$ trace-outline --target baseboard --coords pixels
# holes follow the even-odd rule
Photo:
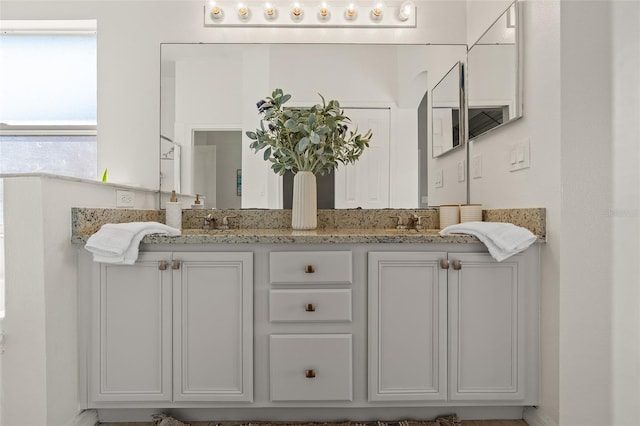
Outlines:
[[[96,410],[83,410],[75,416],[67,426],[93,426],[97,425],[99,421],[98,418],[98,414]]]
[[[559,424],[557,420],[553,419],[544,413],[541,409],[532,407],[528,407],[524,409],[523,418],[529,426],[558,426]]]

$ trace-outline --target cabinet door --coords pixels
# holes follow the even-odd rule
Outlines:
[[[92,338],[90,350],[90,369],[89,380],[90,400],[96,402],[165,401],[171,401],[171,276],[169,270],[161,270],[159,263],[170,259],[170,253],[141,253],[135,265],[120,265],[100,264],[97,268],[93,286],[92,317]]]
[[[446,259],[446,253],[406,252],[370,252],[368,257],[369,305],[369,401],[413,401],[446,399],[446,300],[446,271],[440,267],[440,260]]]
[[[253,253],[174,253],[173,273],[174,287],[174,401],[251,401],[253,397]]]
[[[527,377],[527,369],[536,371],[537,357],[536,331],[530,329],[537,321],[536,270],[525,264],[525,255],[518,255],[498,263],[487,254],[469,253],[450,254],[449,291],[450,400],[524,400],[526,388],[531,388],[527,381],[537,382],[536,377]]]

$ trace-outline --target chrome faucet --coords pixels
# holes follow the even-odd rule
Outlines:
[[[407,228],[410,229],[414,229],[418,231],[422,229],[423,229],[422,219],[428,216],[420,216],[414,213],[408,219],[407,224]]]
[[[392,216],[389,218],[396,219],[396,229],[407,229],[419,231],[423,228],[422,219],[427,216],[420,216],[414,213],[410,215],[407,219],[405,223],[404,219],[400,216]]]
[[[203,227],[202,225],[203,230],[207,230],[211,229],[212,224],[213,225],[215,226],[216,220],[212,213],[207,214],[209,215],[203,217]]]

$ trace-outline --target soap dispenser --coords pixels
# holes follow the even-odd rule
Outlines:
[[[192,209],[204,209],[204,203],[200,202],[203,200],[200,200],[200,195],[196,193],[196,197],[192,205],[191,206]]]
[[[170,201],[166,203],[166,225],[180,230],[182,229],[182,204],[178,201],[176,191],[172,190]]]

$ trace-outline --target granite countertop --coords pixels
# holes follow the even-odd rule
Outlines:
[[[231,230],[202,230],[203,210],[183,210],[182,235],[178,236],[148,235],[142,240],[142,244],[273,244],[292,243],[311,244],[326,243],[349,244],[372,243],[481,243],[476,237],[468,235],[439,235],[437,210],[386,209],[370,210],[318,210],[318,229],[310,231],[295,231],[290,228],[291,221],[290,210],[273,210],[244,209],[240,210],[209,210],[219,220],[224,216],[230,217]],[[164,211],[153,210],[100,209],[94,208],[72,208],[72,230],[71,243],[84,244],[93,233],[97,232],[102,224],[141,221],[152,221],[165,222]],[[545,220],[545,210],[541,208],[523,209],[493,209],[484,211],[482,220],[494,222],[508,222],[529,228],[538,238],[538,242],[545,242],[546,237]],[[393,228],[398,215],[405,218],[412,214],[422,216],[424,228],[419,231]]]
[[[279,243],[301,243],[305,244],[326,243],[349,243],[353,244],[362,243],[479,243],[478,238],[468,235],[457,235],[441,236],[438,229],[408,230],[384,229],[320,229],[309,231],[297,231],[289,229],[237,229],[204,231],[200,229],[186,229],[180,236],[148,235],[142,240],[142,244],[213,244],[262,243],[266,244]],[[72,236],[72,242],[78,244],[87,242],[88,236]]]

